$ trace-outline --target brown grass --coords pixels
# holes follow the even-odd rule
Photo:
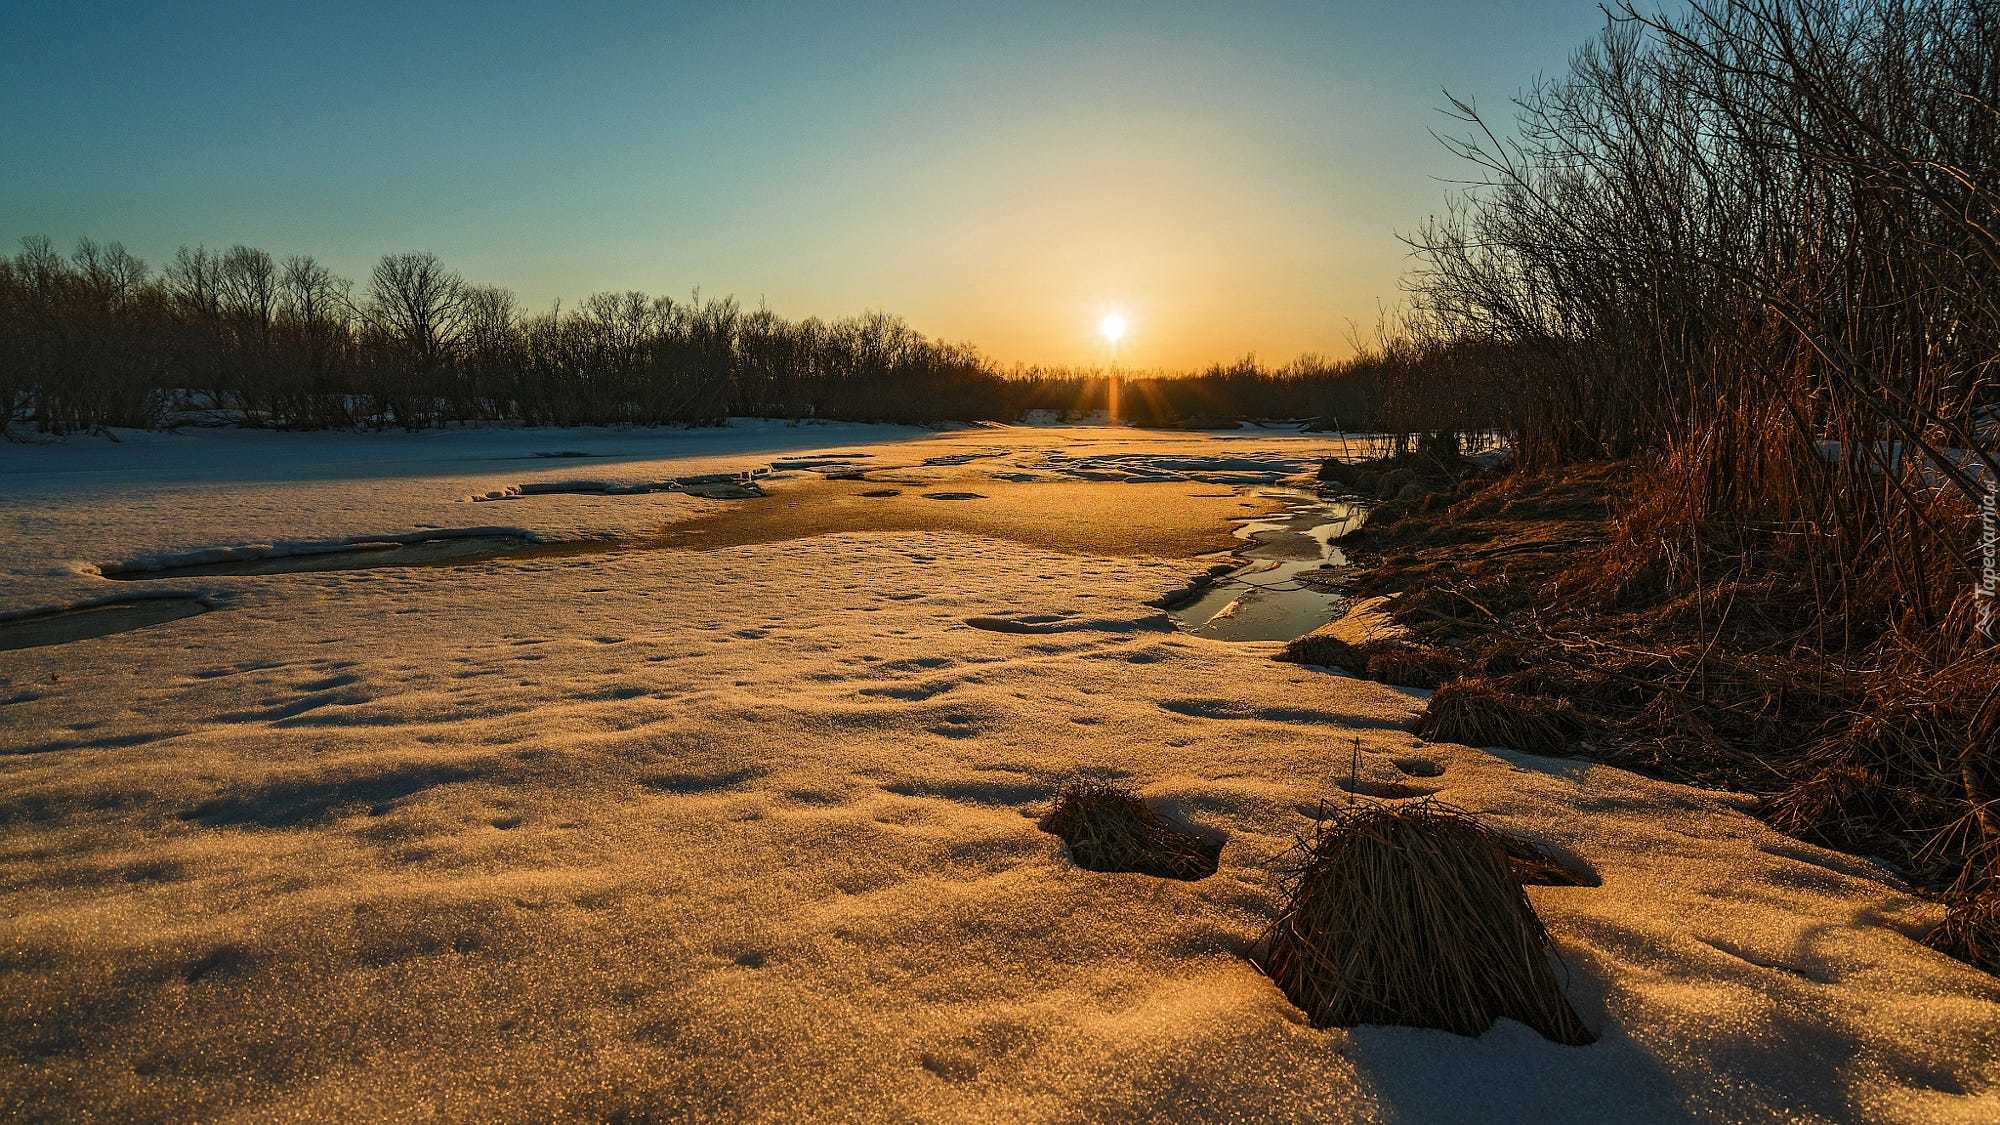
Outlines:
[[[1408,804],[1328,809],[1295,851],[1296,861],[1287,873],[1286,903],[1255,949],[1256,962],[1317,1027],[1392,1024],[1436,1028],[1478,1036],[1498,1017],[1516,1018],[1556,1042],[1575,1045],[1595,1040],[1564,996],[1551,961],[1552,941],[1518,884],[1502,839],[1461,810],[1430,800]]]
[[[1358,647],[1340,638],[1320,633],[1309,633],[1288,643],[1275,659],[1282,661],[1339,668],[1359,677],[1367,667],[1367,655]]]
[[[1596,758],[1680,782],[1743,791],[1760,797],[1759,814],[1787,834],[1885,862],[1918,887],[1942,895],[1953,917],[1936,944],[1978,963],[2000,944],[2000,915],[1975,888],[1988,885],[2000,832],[2000,648],[1977,639],[1969,594],[1934,628],[1867,606],[1864,586],[1891,587],[1885,577],[1818,566],[1793,536],[1690,525],[1674,516],[1682,486],[1671,475],[1627,463],[1511,473],[1476,486],[1426,526],[1414,519],[1388,529],[1371,520],[1373,565],[1353,579],[1356,593],[1393,595],[1388,610],[1418,644],[1446,652],[1466,673],[1440,688],[1416,728],[1427,738]],[[1829,584],[1854,586],[1841,616],[1819,612]]]
[[[1079,867],[1099,872],[1130,872],[1190,881],[1204,878],[1216,872],[1222,841],[1178,826],[1124,785],[1105,780],[1081,777],[1068,780],[1059,790],[1048,813],[1038,822],[1041,830],[1064,838],[1071,858]]]
[[[1394,642],[1372,645],[1368,654],[1365,674],[1368,679],[1387,684],[1423,688],[1437,688],[1458,674],[1460,670],[1459,662],[1447,651],[1437,646]]]
[[[2000,974],[2000,875],[1989,875],[1983,888],[1973,891],[1955,893],[1946,897],[1947,911],[1943,922],[1925,936],[1925,944],[1960,960],[1991,973]]]
[[[1389,684],[1433,689],[1459,673],[1460,665],[1456,658],[1439,646],[1391,640],[1377,640],[1358,645],[1328,634],[1310,633],[1291,641],[1275,658],[1281,661],[1338,668],[1358,677]]]
[[[1496,682],[1480,677],[1469,677],[1450,682],[1437,690],[1416,722],[1415,733],[1427,739],[1480,747],[1499,746],[1546,755],[1565,755],[1573,749],[1579,725],[1561,701],[1514,693]]]

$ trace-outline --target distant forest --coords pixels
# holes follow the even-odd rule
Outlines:
[[[1002,370],[970,346],[930,340],[893,315],[875,314],[841,321],[791,320],[723,298],[677,300],[634,292],[598,293],[567,307],[528,313],[504,287],[468,282],[429,252],[383,256],[360,290],[309,256],[278,260],[256,247],[183,248],[158,271],[114,243],[81,242],[65,256],[44,237],[28,237],[12,258],[0,258],[0,404],[10,405],[0,424],[15,432],[71,433],[154,426],[196,415],[277,428],[404,427],[510,421],[544,425],[710,423],[730,415],[917,423],[1018,419],[1031,410],[1075,417],[1108,407],[1106,371],[1038,368]],[[1383,421],[1389,354],[1370,353],[1346,361],[1308,357],[1275,369],[1247,359],[1184,376],[1136,372],[1120,377],[1120,417],[1140,424],[1189,427],[1233,424],[1242,419],[1309,418],[1333,427],[1373,429]]]

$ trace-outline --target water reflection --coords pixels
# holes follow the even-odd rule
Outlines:
[[[1291,640],[1331,620],[1341,611],[1345,600],[1337,586],[1347,559],[1335,542],[1364,523],[1368,512],[1364,505],[1302,493],[1266,493],[1287,502],[1284,513],[1241,519],[1234,533],[1249,545],[1227,554],[1243,562],[1168,611],[1181,628],[1202,636],[1228,641]]]

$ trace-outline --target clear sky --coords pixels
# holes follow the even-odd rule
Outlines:
[[[256,244],[280,256],[307,251],[357,279],[383,251],[431,249],[472,279],[504,283],[532,306],[608,288],[734,295],[791,317],[893,311],[929,335],[972,342],[1003,362],[1093,363],[1107,356],[1093,328],[1114,307],[1132,322],[1118,359],[1127,366],[1191,367],[1252,352],[1277,362],[1304,351],[1346,353],[1350,323],[1372,326],[1379,306],[1397,302],[1406,253],[1394,236],[1439,209],[1453,167],[1429,135],[1447,87],[1494,111],[1537,74],[1552,74],[1603,22],[1594,0],[1154,4],[632,3],[179,4],[4,0],[0,9],[0,234],[119,240],[157,266],[180,244]]]

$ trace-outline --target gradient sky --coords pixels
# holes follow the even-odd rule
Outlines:
[[[429,248],[471,278],[507,284],[530,306],[610,288],[734,295],[793,317],[894,311],[931,336],[972,342],[1003,362],[1095,363],[1107,357],[1093,326],[1113,306],[1133,322],[1118,359],[1127,366],[1191,367],[1252,352],[1276,362],[1310,350],[1344,355],[1351,328],[1397,302],[1406,253],[1394,236],[1440,208],[1452,166],[1429,135],[1446,87],[1493,111],[1537,74],[1553,73],[1603,22],[1594,0],[1204,4],[445,4],[105,4],[6,0],[0,11],[0,234],[117,240],[157,266],[179,245],[249,243],[282,255],[308,251],[355,279],[384,251]]]

